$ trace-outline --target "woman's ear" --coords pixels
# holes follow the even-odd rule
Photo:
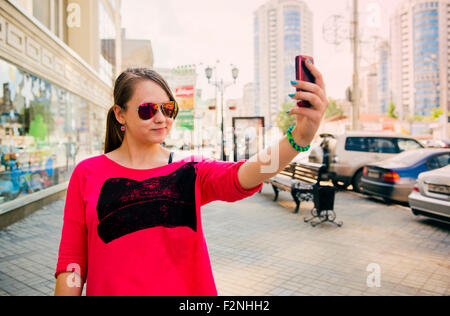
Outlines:
[[[124,111],[120,106],[116,105],[114,105],[113,108],[115,115],[116,119],[121,125],[125,125],[126,121],[125,123],[123,112]]]

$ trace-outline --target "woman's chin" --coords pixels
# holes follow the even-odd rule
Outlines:
[[[165,134],[164,136],[155,137],[151,137],[150,139],[152,143],[160,144],[164,142],[166,137],[165,138]]]

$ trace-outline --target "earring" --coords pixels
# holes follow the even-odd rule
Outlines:
[[[123,131],[123,133],[126,129],[126,127],[125,126],[121,126],[121,131]]]

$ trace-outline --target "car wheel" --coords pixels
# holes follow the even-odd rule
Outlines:
[[[362,181],[363,171],[361,170],[359,170],[354,177],[352,184],[353,186],[353,190],[358,193],[362,193]]]
[[[349,184],[342,182],[341,182],[337,180],[332,180],[333,185],[338,189],[342,190],[346,190],[348,188]]]

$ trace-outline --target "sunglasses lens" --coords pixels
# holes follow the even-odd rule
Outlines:
[[[157,104],[147,103],[149,104],[144,104],[139,107],[138,110],[139,117],[143,120],[148,120],[152,118],[156,115],[159,106]],[[178,107],[176,103],[174,102],[168,102],[170,103],[163,104],[162,107],[162,111],[165,115],[166,116],[170,118],[174,118],[176,115],[178,111]]]
[[[165,113],[167,117],[172,118],[175,116],[177,107],[176,103],[172,102],[164,104],[163,108],[163,112]]]
[[[144,104],[140,106],[138,111],[139,115],[139,117],[143,120],[148,120],[152,118],[156,113],[157,109],[157,105],[155,105],[150,103],[148,104]]]

